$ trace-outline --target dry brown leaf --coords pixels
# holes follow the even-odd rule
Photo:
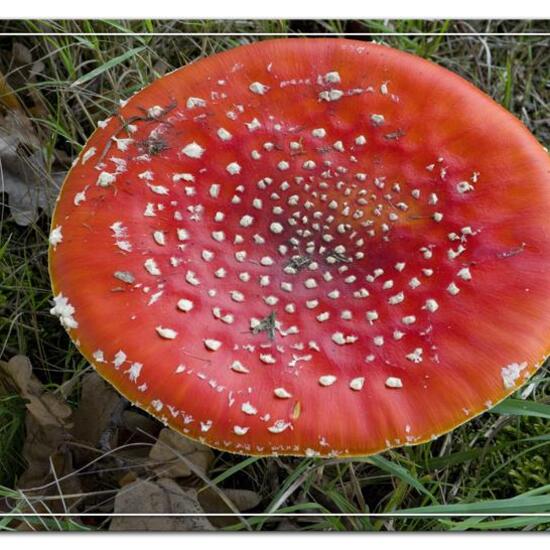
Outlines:
[[[160,433],[158,439],[150,452],[149,456],[151,460],[157,462],[156,470],[161,476],[173,478],[189,476],[193,473],[188,463],[190,463],[199,469],[203,474],[207,472],[214,459],[214,454],[210,448],[187,438],[180,434],[168,428],[164,428]]]
[[[234,517],[236,509],[240,511],[247,511],[259,505],[261,501],[261,497],[256,493],[250,490],[232,489],[223,489],[223,493],[233,504],[235,509],[231,509],[228,505],[221,497],[219,493],[210,488],[206,488],[198,492],[198,501],[206,513],[227,513],[227,516],[214,516],[210,518],[211,523],[216,527],[221,528],[236,524],[239,520]]]
[[[4,76],[0,71],[0,105],[8,109],[18,109],[22,107],[16,95]]]
[[[72,426],[72,410],[64,401],[55,395],[46,391],[40,382],[32,373],[32,365],[26,356],[15,356],[8,363],[0,362],[0,374],[9,378],[20,394],[27,401],[26,430],[26,437],[22,453],[28,466],[18,480],[17,487],[29,491],[29,496],[58,495],[59,499],[49,501],[49,506],[52,511],[62,511],[75,502],[71,499],[64,499],[63,495],[79,493],[80,485],[77,477],[73,475],[73,457],[66,443],[72,439],[68,431]]]
[[[256,507],[261,501],[261,497],[254,491],[238,489],[223,489],[224,494],[235,506],[239,511],[246,511]],[[217,513],[233,513],[217,492],[213,491],[210,487],[199,492],[198,497],[200,504],[206,512]]]
[[[8,111],[4,117],[0,117],[0,192],[8,193],[10,211],[17,224],[25,226],[37,220],[39,208],[51,212],[64,173],[50,174],[46,166],[45,158],[35,131],[30,120],[22,110],[18,108]]]
[[[141,442],[151,443],[152,437],[156,439],[159,433],[162,428],[162,424],[155,419],[142,413],[137,410],[128,409],[123,412],[122,419],[122,424],[121,428],[124,430],[119,437],[119,444]]]
[[[0,362],[0,370],[10,377],[17,387],[17,389],[21,396],[28,401],[26,407],[29,412],[34,418],[38,425],[46,427],[56,427],[67,429],[71,427],[70,418],[72,414],[72,409],[61,399],[55,395],[46,391],[39,380],[32,374],[32,366],[29,359],[25,356],[14,356],[8,363]]]
[[[96,448],[101,437],[107,430],[112,420],[112,416],[116,409],[122,398],[110,385],[94,372],[92,372],[84,376],[82,383],[82,387],[81,398],[77,409],[74,414],[74,423],[73,434],[77,440],[84,442]]]
[[[114,513],[150,513],[154,514],[173,513],[194,513],[199,514],[204,513],[197,499],[195,490],[191,489],[184,490],[175,482],[171,479],[163,478],[155,482],[151,481],[138,480],[123,487],[118,493],[115,499]],[[213,527],[206,517],[197,516],[187,517],[114,517],[110,526],[110,531],[213,531]]]
[[[13,60],[17,66],[32,64],[32,55],[30,49],[26,46],[20,42],[14,42],[12,46],[12,52]]]
[[[27,88],[29,83],[34,81],[37,74],[43,70],[44,64],[40,60],[33,64],[30,50],[21,43],[15,42],[12,55],[15,66],[10,73],[10,84],[0,72],[0,192],[8,193],[8,202],[11,213],[16,223],[25,226],[37,220],[39,208],[49,212],[53,206],[64,173],[52,173],[47,165],[42,143],[38,135],[37,128],[31,121],[28,114],[40,118],[47,113],[42,96],[32,86],[29,94],[33,99],[34,105],[23,104],[29,97],[19,97],[14,89]]]

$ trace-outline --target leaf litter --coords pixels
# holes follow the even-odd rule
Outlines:
[[[65,174],[65,170],[52,171],[48,163],[46,153],[40,137],[32,121],[33,116],[41,117],[44,113],[44,107],[40,104],[41,100],[36,93],[30,93],[35,103],[31,108],[24,108],[4,75],[0,71],[0,192],[8,195],[8,205],[14,220],[19,226],[26,226],[35,222],[38,218],[40,209],[51,214],[58,191]],[[42,61],[33,62],[31,52],[23,44],[15,43],[13,47],[12,58],[17,66],[10,80],[21,86],[28,86],[45,67]]]

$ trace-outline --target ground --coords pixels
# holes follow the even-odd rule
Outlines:
[[[514,515],[523,512],[550,512],[550,374],[546,365],[513,399],[435,441],[358,460],[300,458],[248,458],[186,446],[180,439],[172,444],[184,454],[176,458],[182,471],[166,470],[161,424],[130,408],[97,379],[50,312],[52,298],[47,268],[47,240],[51,203],[62,177],[98,122],[110,115],[120,101],[164,73],[204,56],[263,38],[254,33],[304,34],[309,33],[363,33],[360,39],[375,40],[419,55],[451,69],[475,84],[520,118],[544,146],[550,147],[550,38],[548,21],[199,21],[190,22],[130,21],[0,21],[0,33],[27,32],[36,36],[0,36],[0,158],[2,202],[0,212],[0,360],[0,470],[0,529],[107,529],[111,523],[108,514],[124,505],[124,491],[138,484],[166,500],[154,510],[192,510],[225,511],[323,513],[341,514],[294,518],[255,516],[211,521],[222,529],[383,530],[546,529],[550,518]],[[15,519],[1,514],[50,510],[98,513],[96,518]],[[348,515],[362,512],[416,514],[405,517],[392,516],[362,517]],[[205,528],[205,524],[159,524],[149,528]],[[6,374],[16,368],[27,373],[16,380]],[[201,33],[187,36],[151,35],[168,32]],[[431,513],[441,513],[443,517],[425,517]]]

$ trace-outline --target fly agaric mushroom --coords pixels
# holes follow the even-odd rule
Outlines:
[[[83,355],[127,398],[178,431],[217,448],[244,454],[367,455],[395,446],[425,442],[478,415],[517,389],[540,365],[549,352],[550,163],[546,152],[518,120],[461,77],[417,57],[371,43],[334,39],[289,39],[263,42],[211,56],[161,78],[134,96],[92,135],[63,185],[51,227],[50,265],[56,313]]]

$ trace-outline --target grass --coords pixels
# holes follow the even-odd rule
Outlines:
[[[116,33],[111,35],[0,37],[0,70],[14,93],[0,92],[0,115],[3,104],[22,103],[44,160],[41,182],[54,188],[54,172],[66,170],[100,119],[108,117],[118,103],[158,76],[198,58],[261,38],[246,33],[270,32],[296,34],[319,32],[338,34],[354,32],[434,61],[466,77],[518,116],[547,148],[550,144],[550,38],[537,36],[455,36],[445,33],[470,32],[528,33],[550,31],[549,22],[511,21],[145,21],[0,21],[1,32],[27,32]],[[222,487],[241,487],[256,491],[263,499],[255,512],[304,513],[330,512],[342,515],[321,517],[303,516],[291,522],[299,530],[546,530],[550,517],[517,516],[521,513],[550,512],[550,376],[546,367],[534,378],[528,401],[520,395],[436,441],[359,460],[329,460],[286,458],[244,458],[220,452],[209,475],[211,484]],[[60,391],[79,377],[88,366],[49,313],[51,296],[47,270],[48,211],[42,211],[36,221],[25,227],[18,226],[11,217],[5,193],[0,208],[0,357],[5,360],[16,354],[29,355],[39,379],[53,391]],[[24,495],[13,489],[24,466],[20,455],[24,436],[24,410],[20,397],[6,389],[0,393],[0,496],[9,497],[12,512],[22,510],[30,497],[35,506],[41,497]],[[238,521],[227,529],[271,530],[288,526],[281,517],[248,517],[248,526]],[[84,527],[67,519],[26,519],[28,529],[66,530]],[[366,512],[420,514],[460,514],[456,517],[354,517],[346,514]],[[233,36],[151,36],[150,32],[224,32]],[[11,518],[0,519],[0,529],[14,528]],[[78,400],[78,383],[69,398],[74,405]],[[116,36],[123,32],[145,33],[134,36]],[[104,528],[107,522],[98,522],[90,528]],[[422,32],[435,33],[431,36],[413,35]]]

